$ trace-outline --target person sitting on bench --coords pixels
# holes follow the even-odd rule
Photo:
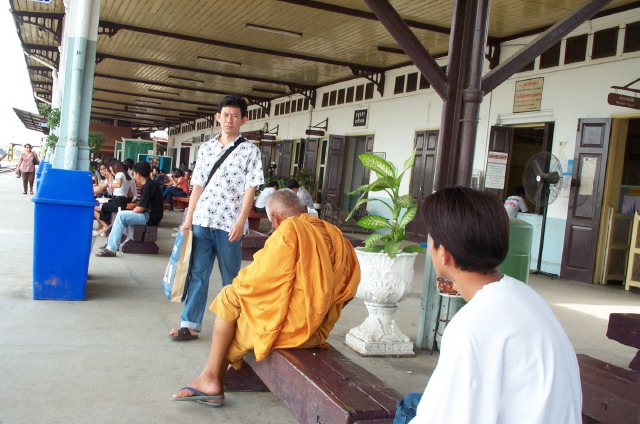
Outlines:
[[[163,218],[163,199],[161,190],[156,183],[149,179],[151,168],[148,162],[143,161],[133,164],[133,170],[134,178],[137,183],[141,185],[140,200],[137,205],[132,211],[120,210],[116,216],[107,243],[96,254],[96,256],[103,257],[115,257],[125,228],[125,226],[143,225],[152,226],[157,226]]]
[[[449,279],[467,303],[450,321],[443,334],[438,362],[422,396],[418,393],[409,394],[398,405],[394,423],[511,423],[544,424],[549,423],[580,424],[582,404],[581,383],[576,355],[566,333],[548,305],[531,287],[499,272],[498,267],[505,259],[509,244],[509,221],[504,207],[495,195],[463,187],[450,187],[438,191],[427,198],[424,207],[429,254],[437,277]]]
[[[269,182],[261,192],[255,201],[254,207],[254,211],[261,213],[266,213],[266,203],[270,195],[272,195],[278,189],[279,185],[277,181],[273,180]]]
[[[214,322],[211,346],[208,361],[202,373],[186,387],[173,396],[174,400],[196,401],[211,407],[223,406],[224,401],[224,379],[228,364],[239,370],[245,354],[253,348],[257,362],[263,359],[275,348],[292,348],[325,347],[327,338],[339,317],[342,309],[355,295],[360,278],[360,268],[353,248],[337,227],[307,214],[307,209],[292,190],[278,190],[268,198],[266,207],[268,216],[276,231],[268,238],[263,249],[255,254],[254,261],[240,272],[231,285],[225,286],[209,307],[217,316]]]

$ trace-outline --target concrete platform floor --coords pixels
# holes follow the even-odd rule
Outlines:
[[[33,203],[30,196],[22,194],[21,183],[12,173],[0,174],[0,309],[3,318],[0,322],[0,424],[57,423],[271,423],[278,424],[295,422],[279,400],[269,393],[230,393],[225,408],[212,409],[196,404],[171,402],[170,396],[198,374],[207,358],[214,314],[206,313],[201,339],[180,344],[169,339],[168,331],[179,324],[181,305],[167,301],[160,286],[173,241],[170,235],[181,219],[180,212],[167,212],[159,230],[160,253],[156,255],[120,255],[116,258],[90,257],[86,302],[38,301],[32,299]],[[640,292],[626,292],[619,287],[598,286],[541,276],[531,276],[530,283],[551,305],[568,333],[575,350],[626,368],[636,351],[604,337],[610,312],[640,312]],[[356,299],[347,306],[329,341],[348,357],[377,375],[400,393],[423,390],[438,357],[417,350],[414,358],[363,358],[343,344],[346,332],[362,322],[367,315],[362,300]],[[401,329],[415,341],[424,263],[422,256],[417,258],[413,294],[399,305],[397,320]],[[220,288],[218,268],[213,273],[209,296],[211,301]],[[67,249],[70,257],[78,257],[68,240],[59,240],[59,249]],[[98,237],[97,244],[106,242]]]

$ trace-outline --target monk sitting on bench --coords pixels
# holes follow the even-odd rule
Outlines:
[[[268,217],[275,229],[262,250],[255,254],[254,261],[240,272],[231,285],[224,287],[209,307],[217,316],[214,322],[211,346],[208,361],[202,373],[186,387],[173,396],[173,400],[194,401],[212,407],[221,407],[224,402],[224,377],[229,364],[239,370],[244,355],[253,349],[257,362],[263,359],[275,348],[292,348],[326,347],[326,340],[339,317],[342,309],[355,295],[360,278],[360,268],[353,248],[337,227],[307,214],[307,209],[292,190],[279,190],[269,197],[266,207]]]

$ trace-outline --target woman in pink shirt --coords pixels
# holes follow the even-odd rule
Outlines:
[[[20,160],[16,169],[16,173],[20,172],[23,182],[23,194],[27,194],[27,187],[29,186],[30,194],[33,194],[33,188],[36,166],[40,162],[36,153],[32,151],[32,147],[29,143],[24,145],[25,150],[20,157]]]

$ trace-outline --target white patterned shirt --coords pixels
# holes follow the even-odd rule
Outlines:
[[[225,159],[204,189],[195,208],[192,224],[205,227],[219,229],[229,232],[241,212],[245,189],[259,186],[264,183],[261,155],[259,148],[248,141],[239,144],[237,148]],[[199,150],[196,166],[191,181],[191,185],[205,186],[210,172],[214,165],[227,149],[232,147],[236,140],[225,147],[218,141],[219,134],[203,144]],[[244,234],[248,233],[248,222],[244,223]]]

